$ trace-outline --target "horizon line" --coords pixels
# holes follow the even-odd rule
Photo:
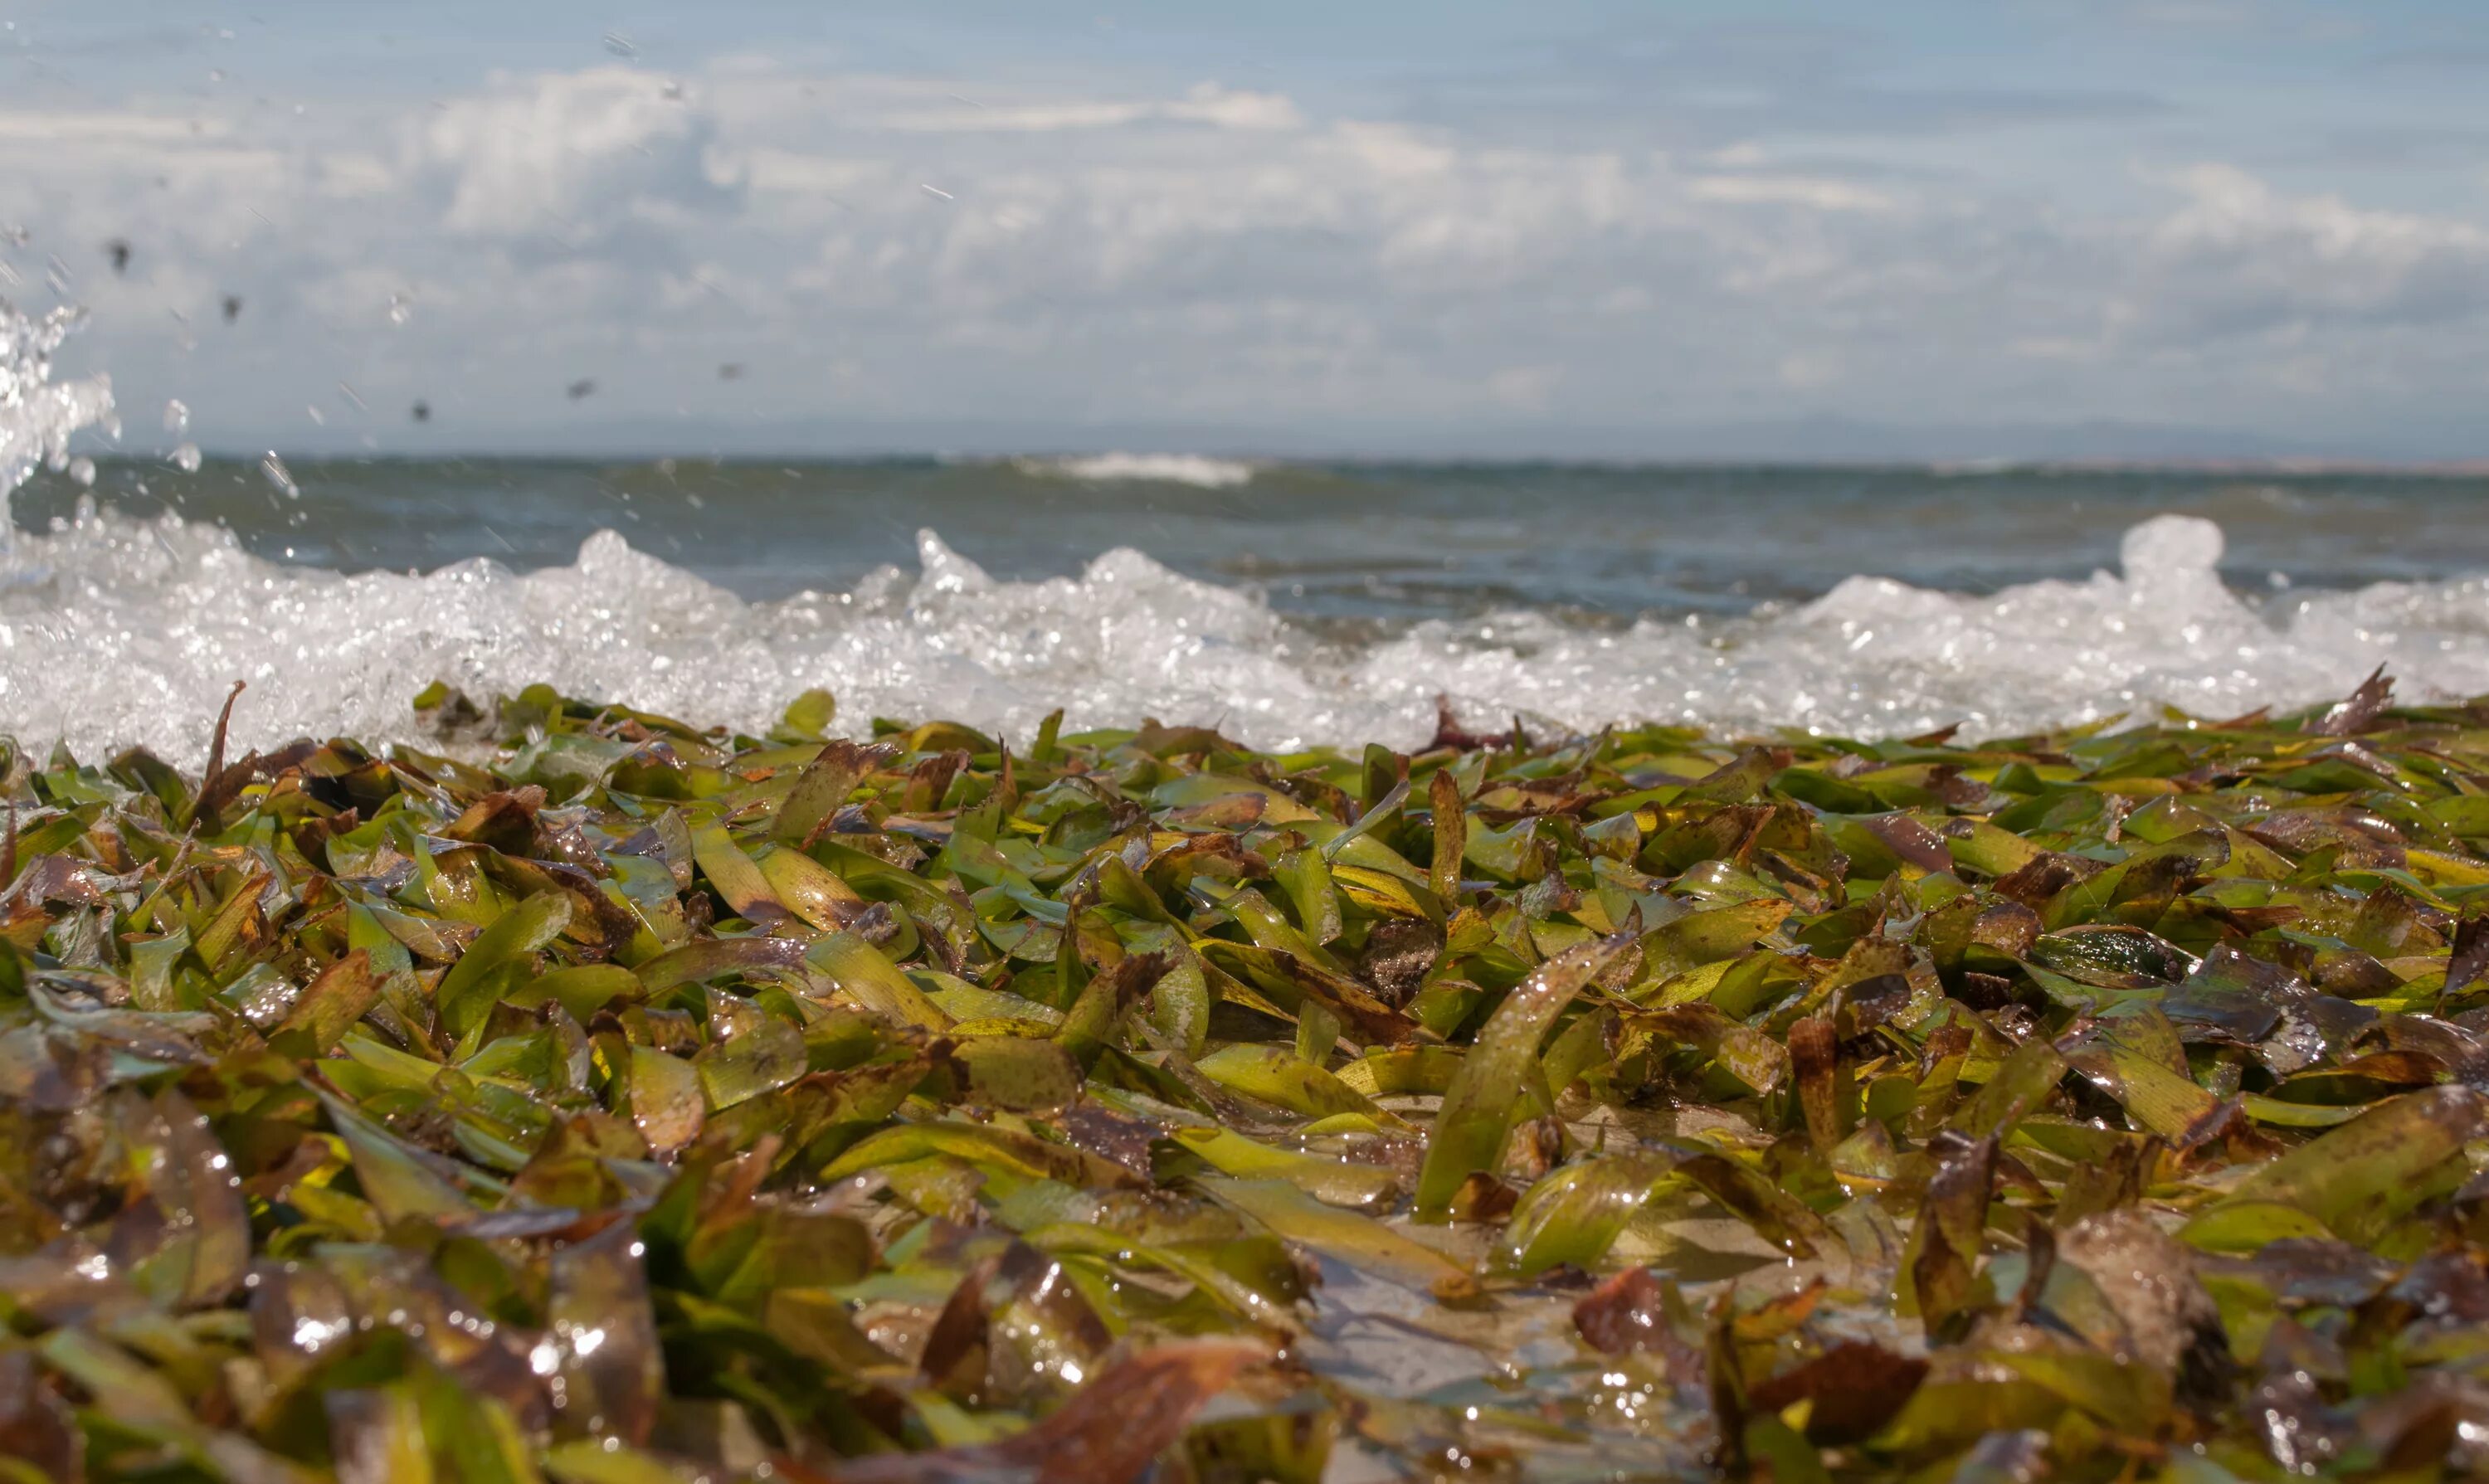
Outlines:
[[[2489,477],[2489,457],[2427,459],[2274,455],[2100,457],[1996,456],[1911,457],[1758,455],[1453,454],[1434,457],[1392,452],[1269,452],[1216,448],[1049,447],[1006,451],[904,447],[846,450],[672,451],[449,446],[438,449],[218,446],[200,448],[203,462],[252,466],[271,454],[304,466],[472,461],[518,464],[702,465],[719,468],[762,465],[857,466],[884,464],[1006,465],[1116,455],[1157,459],[1198,458],[1265,468],[1577,469],[1713,471],[1766,470],[1921,471],[1954,476],[2010,472],[2255,474],[2281,476],[2368,475],[2422,477]],[[114,449],[89,455],[97,466],[168,465],[169,454]],[[1147,483],[1146,474],[1122,477]]]

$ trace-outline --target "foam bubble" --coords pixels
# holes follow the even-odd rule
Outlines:
[[[752,604],[600,531],[570,564],[521,575],[480,559],[421,576],[376,572],[351,576],[257,559],[220,528],[87,512],[0,558],[0,722],[33,747],[63,737],[85,757],[136,742],[194,765],[230,681],[252,684],[237,714],[238,740],[262,746],[302,733],[415,740],[409,698],[437,677],[483,698],[533,682],[700,720],[758,728],[805,687],[830,687],[849,728],[874,715],[955,718],[1024,738],[1058,704],[1073,726],[1211,722],[1260,747],[1377,740],[1412,747],[1431,732],[1434,695],[1447,691],[1473,725],[1498,725],[1513,712],[1582,729],[1616,721],[1678,720],[1732,730],[1792,726],[1865,735],[1907,734],[1957,722],[1989,736],[2170,702],[2208,716],[2338,697],[2382,661],[2417,695],[2489,693],[2489,579],[2309,594],[2262,610],[2225,588],[2212,571],[2220,533],[2204,522],[2163,516],[2128,534],[2125,571],[1970,597],[1855,577],[1814,603],[1724,622],[1643,622],[1623,631],[1590,632],[1533,612],[1431,624],[1360,647],[1330,646],[1286,621],[1252,593],[1190,580],[1131,549],[1103,553],[1074,578],[1001,582],[925,532],[915,574],[885,567],[850,590]]]

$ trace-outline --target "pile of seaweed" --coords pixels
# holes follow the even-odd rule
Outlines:
[[[132,751],[101,766],[6,749],[0,945],[0,1478],[151,1480],[1355,1480],[1427,1477],[2063,1480],[2482,1477],[2489,1454],[2489,705],[2399,707],[2379,681],[2324,713],[2074,730],[1999,742],[1715,739],[1662,727],[1554,738],[1443,730],[1426,750],[1256,754],[1200,727],[994,738],[940,721],[833,740],[830,698],[807,694],[768,736],[733,736],[534,688],[489,708],[428,692],[443,755],[307,741],[228,761],[223,719],[202,778]]]

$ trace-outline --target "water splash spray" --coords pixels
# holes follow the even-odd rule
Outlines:
[[[14,532],[9,518],[9,497],[40,466],[67,470],[71,436],[87,426],[100,425],[114,438],[120,432],[109,378],[103,374],[55,385],[51,382],[52,357],[67,337],[84,325],[84,310],[72,306],[57,307],[40,318],[29,317],[5,299],[0,299],[0,542]]]

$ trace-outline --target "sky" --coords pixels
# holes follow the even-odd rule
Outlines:
[[[2290,0],[1983,0],[1979,3],[1239,3],[587,4],[567,0],[385,7],[267,0],[223,13],[141,0],[0,0],[0,294],[28,309],[77,301],[93,316],[63,366],[113,376],[131,451],[156,451],[170,398],[210,448],[787,453],[1110,447],[1477,456],[1811,456],[1856,448],[1952,457],[2064,452],[2449,459],[2489,455],[2489,11],[2467,0],[2322,6]]]

